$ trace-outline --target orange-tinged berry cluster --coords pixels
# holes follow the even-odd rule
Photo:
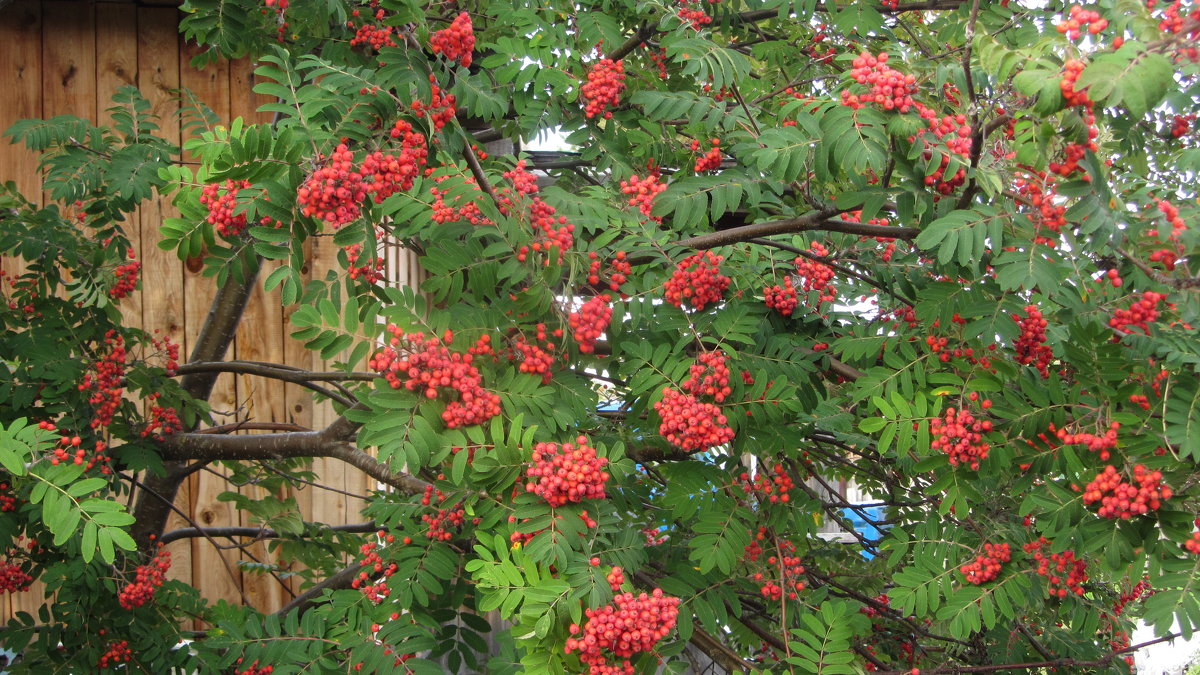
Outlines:
[[[1080,432],[1072,433],[1063,428],[1054,430],[1059,443],[1066,445],[1078,444],[1086,446],[1089,451],[1097,452],[1101,460],[1108,460],[1110,456],[1110,450],[1116,447],[1118,431],[1121,425],[1115,421],[1110,423],[1109,428],[1102,434],[1095,434],[1088,432]]]
[[[448,28],[434,32],[431,36],[430,43],[432,52],[441,54],[465,67],[470,66],[472,61],[472,56],[476,41],[471,18],[468,12],[463,11],[456,17]]]
[[[428,115],[436,131],[441,131],[447,123],[454,119],[456,112],[456,97],[452,94],[443,91],[436,81],[435,76],[431,73],[428,78],[431,85],[431,95],[429,103],[424,103],[419,100],[412,100],[411,105],[414,115],[421,117]]]
[[[235,181],[228,178],[224,183],[209,183],[203,188],[199,200],[208,210],[207,222],[214,226],[218,234],[227,237],[236,237],[246,230],[248,223],[245,214],[235,214],[238,191],[251,188],[251,183],[246,180]],[[273,223],[272,219],[264,216],[260,220],[260,224],[269,225]]]
[[[679,598],[665,596],[659,588],[650,593],[642,593],[636,596],[631,593],[622,593],[614,598],[613,604],[596,609],[585,609],[587,620],[582,628],[576,624],[571,626],[572,636],[581,632],[583,636],[567,638],[565,653],[579,652],[580,661],[589,666],[589,675],[598,675],[633,671],[628,659],[638,653],[649,652],[675,628],[678,614]],[[613,664],[612,660],[622,660],[620,665]]]
[[[1018,363],[1025,365],[1034,364],[1043,378],[1049,378],[1049,365],[1053,358],[1053,351],[1046,343],[1047,339],[1046,332],[1047,322],[1036,305],[1025,306],[1025,314],[1013,313],[1012,317],[1017,323],[1021,332],[1015,344]]]
[[[120,640],[118,641],[110,641],[106,646],[106,650],[99,658],[97,662],[97,667],[101,669],[111,668],[117,668],[119,664],[127,663],[132,660],[133,654],[127,640]]]
[[[783,316],[788,317],[792,315],[799,303],[798,295],[790,276],[786,276],[782,285],[777,284],[764,288],[764,299],[767,307],[773,309]]]
[[[533,450],[530,464],[526,470],[526,491],[539,496],[552,506],[556,507],[591,499],[605,499],[605,486],[610,476],[604,469],[608,459],[597,455],[596,449],[590,446],[587,437],[581,435],[575,441],[560,444],[549,442],[538,443]]]
[[[367,192],[363,177],[354,167],[353,156],[346,143],[337,146],[326,165],[316,169],[297,190],[297,201],[303,215],[327,222],[336,228],[353,221],[361,215],[361,203],[366,199]]]
[[[723,402],[732,391],[729,385],[730,371],[725,353],[720,349],[699,354],[695,362],[690,366],[688,379],[683,382],[681,387],[685,392],[697,396],[708,396],[718,403]]]
[[[662,181],[658,172],[654,171],[643,177],[634,174],[627,180],[621,181],[620,186],[623,194],[629,195],[628,204],[637,208],[641,214],[657,222],[661,222],[662,218],[651,215],[655,199],[659,194],[667,189],[666,183]]]
[[[719,169],[722,161],[722,155],[720,147],[720,140],[713,137],[710,141],[712,147],[708,149],[705,153],[697,158],[693,169],[697,173]],[[699,152],[700,146],[700,140],[693,140],[691,144],[691,149],[695,152]]]
[[[166,579],[166,573],[169,569],[171,564],[171,553],[160,547],[154,558],[148,563],[137,567],[135,580],[122,589],[118,598],[120,605],[127,610],[142,606],[152,599],[156,590],[163,585]]]
[[[857,83],[871,86],[870,92],[862,97],[843,91],[841,95],[843,104],[857,110],[870,102],[886,110],[894,110],[901,113],[907,113],[914,105],[912,94],[916,92],[915,79],[912,75],[906,75],[887,65],[889,55],[885,53],[873,55],[865,51],[853,60],[851,75]]]
[[[734,438],[734,431],[727,425],[728,419],[717,406],[711,403],[699,401],[695,396],[683,393],[670,388],[663,388],[663,399],[653,405],[662,420],[658,432],[670,443],[686,451],[700,451],[726,444]]]
[[[759,473],[752,479],[749,473],[744,472],[739,475],[743,491],[747,494],[753,494],[762,502],[767,501],[771,503],[788,503],[790,499],[790,492],[796,484],[782,463],[776,465],[770,470],[765,469]]]
[[[105,335],[104,343],[107,351],[102,357],[93,363],[91,371],[87,372],[78,387],[79,391],[91,391],[89,399],[95,410],[91,427],[98,430],[106,427],[111,423],[123,397],[127,353],[125,347],[123,337],[114,330],[108,330]]]
[[[980,585],[992,580],[998,576],[1004,563],[1011,560],[1011,549],[1008,543],[993,544],[984,543],[984,552],[976,557],[972,562],[962,565],[959,569],[967,581],[973,584]]]
[[[1083,495],[1083,502],[1090,505],[1099,502],[1097,513],[1100,517],[1124,520],[1159,509],[1164,501],[1173,495],[1173,490],[1162,482],[1162,472],[1148,470],[1143,464],[1134,466],[1132,482],[1127,482],[1118,470],[1110,464],[1086,486]]]
[[[1035,541],[1025,545],[1024,550],[1028,553],[1032,553],[1037,564],[1036,572],[1048,579],[1050,597],[1065,598],[1069,591],[1081,596],[1085,591],[1082,585],[1087,581],[1086,562],[1077,558],[1072,550],[1046,555],[1041,551],[1051,543],[1044,536]]]
[[[604,333],[610,323],[613,310],[611,303],[612,297],[606,293],[590,299],[580,307],[579,311],[570,313],[568,317],[568,322],[581,353],[594,353],[596,342]]]
[[[819,302],[832,301],[836,299],[837,291],[836,287],[831,284],[835,274],[833,268],[827,264],[801,256],[794,259],[798,277],[802,280],[800,289],[806,292],[816,291],[819,295]],[[818,257],[827,257],[829,253],[828,249],[822,244],[814,241],[808,248],[812,255]]]
[[[992,430],[991,420],[978,421],[970,411],[949,407],[942,417],[932,418],[930,425],[930,432],[933,437],[931,448],[945,452],[949,455],[949,463],[954,466],[963,465],[968,466],[973,470],[978,470],[982,460],[987,458],[990,446],[983,438],[983,434]]]
[[[21,592],[27,590],[33,582],[33,578],[24,570],[20,564],[12,561],[7,561],[0,564],[0,593],[12,593]]]
[[[665,284],[665,298],[670,304],[681,308],[686,300],[695,310],[703,310],[706,306],[720,302],[731,280],[720,272],[720,265],[724,258],[709,251],[704,251],[687,257],[678,263],[672,275]]]
[[[1071,6],[1068,17],[1056,24],[1057,31],[1066,35],[1070,40],[1079,40],[1084,31],[1094,35],[1105,29],[1108,25],[1108,20],[1103,18],[1096,10],[1084,10],[1079,4]]]
[[[362,568],[351,583],[351,587],[362,592],[367,599],[374,604],[380,604],[391,592],[387,582],[396,572],[398,568],[397,563],[384,564],[382,557],[378,552],[381,547],[380,540],[389,543],[394,542],[394,536],[387,533],[383,530],[379,530],[376,534],[374,540],[368,541],[360,547]]]
[[[120,300],[126,297],[135,290],[142,264],[136,258],[136,253],[131,249],[128,254],[129,260],[115,267],[113,272],[114,276],[114,282],[109,291],[109,296],[115,300]]]
[[[604,58],[593,64],[588,71],[586,81],[581,88],[580,95],[585,103],[585,115],[588,119],[599,116],[609,120],[612,116],[611,108],[616,107],[620,101],[620,96],[626,87],[623,61]]]

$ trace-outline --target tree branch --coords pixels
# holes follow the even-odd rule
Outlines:
[[[283,536],[274,529],[262,527],[249,527],[230,526],[226,527],[191,527],[175,529],[164,533],[158,540],[165,545],[180,539],[204,537],[208,539],[223,538],[250,538],[254,540],[258,540],[279,538]],[[332,531],[351,533],[368,533],[377,531],[380,527],[374,522],[359,523],[342,525],[329,525],[321,523],[305,523],[306,526],[318,527]]]
[[[774,235],[795,233],[809,231],[823,231],[852,234],[863,236],[911,240],[921,232],[918,228],[871,225],[864,223],[856,223],[833,218],[834,215],[841,213],[842,209],[824,209],[800,217],[741,226],[700,235],[681,240],[676,243],[686,247],[702,250]]]

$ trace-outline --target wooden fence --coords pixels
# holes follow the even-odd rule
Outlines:
[[[254,123],[271,121],[254,110],[264,99],[253,92],[254,64],[246,60],[222,62],[198,71],[189,65],[197,47],[186,44],[178,33],[178,6],[72,0],[19,0],[0,8],[0,74],[5,90],[0,99],[0,132],[18,119],[71,114],[104,124],[113,93],[120,87],[134,84],[150,99],[163,124],[161,134],[173,142],[181,141],[178,89],[187,88],[226,121],[241,116]],[[130,325],[163,332],[182,345],[184,356],[188,355],[215,293],[214,279],[203,277],[200,259],[181,262],[157,246],[161,219],[175,215],[167,200],[155,200],[145,205],[125,226],[142,263],[143,291],[124,300],[121,309]],[[169,545],[173,560],[170,577],[195,585],[210,600],[244,601],[267,611],[282,605],[297,590],[292,582],[280,583],[271,577],[242,571],[238,561],[267,560],[265,546],[220,550],[204,539],[182,539]],[[329,405],[315,405],[307,390],[273,380],[222,374],[210,401],[220,424],[237,421],[286,422],[312,428],[322,427],[334,418]],[[288,314],[275,294],[264,293],[260,285],[251,300],[229,359],[277,362],[321,370],[325,365],[288,336]],[[201,470],[187,481],[175,504],[199,526],[245,525],[231,504],[216,498],[231,487],[216,473]],[[311,487],[294,491],[305,520],[333,524],[359,521],[360,498]],[[31,199],[40,195],[36,156],[0,140],[0,181],[13,180]],[[334,459],[316,459],[312,468],[326,485],[352,495],[363,495],[375,486],[371,480]],[[331,240],[321,237],[310,245],[306,277],[324,277],[328,270],[339,269]],[[387,252],[391,283],[418,284],[420,271],[401,250],[391,246]],[[32,611],[43,602],[40,587],[0,599],[0,621],[17,611]],[[167,529],[190,526],[188,520],[176,515]],[[14,260],[0,260],[7,272],[20,271]]]

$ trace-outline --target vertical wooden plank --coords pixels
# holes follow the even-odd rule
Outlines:
[[[315,521],[333,524],[344,524],[350,522],[348,513],[356,514],[359,504],[350,505],[346,496],[331,491],[323,491],[313,494],[313,515]],[[320,237],[313,240],[312,278],[324,280],[330,270],[341,272],[337,260],[337,249],[334,245],[331,237]],[[321,477],[320,482],[340,490],[346,490],[348,474],[357,470],[340,461],[326,458],[316,458],[314,462],[314,471]],[[319,430],[333,422],[337,416],[329,402],[322,402],[313,408],[313,426]],[[329,370],[329,364],[313,354],[314,369]]]
[[[312,429],[315,425],[313,399],[309,391],[294,384],[286,384],[283,390],[284,412],[284,421]],[[304,347],[303,343],[290,337],[291,330],[290,319],[297,306],[282,307],[280,331],[282,339],[282,348],[285,364],[301,368],[311,369],[314,362],[312,353]],[[306,486],[293,492],[305,521],[317,521],[314,511],[314,495],[321,491],[310,486]],[[306,264],[301,270],[302,281],[306,283],[311,279],[312,267],[312,239],[304,242],[304,249]],[[293,576],[291,589],[294,594],[302,592],[301,579]]]
[[[277,265],[264,260],[259,280],[252,294],[234,346],[237,359],[280,363],[284,362],[282,306],[278,292],[267,294],[262,283]],[[246,411],[246,418],[260,422],[281,422],[286,420],[283,382],[271,379],[244,375],[238,381],[239,403]],[[226,121],[239,114],[253,121],[258,100],[252,90],[253,64],[244,59],[227,65],[226,109],[220,113]],[[261,574],[243,574],[243,589],[249,601],[256,607],[266,611],[276,609],[286,602],[283,589],[275,578]],[[264,542],[251,545],[244,553],[241,559],[273,562]],[[252,496],[265,496],[265,490],[248,486],[241,491]],[[240,514],[242,526],[254,525],[244,514]]]

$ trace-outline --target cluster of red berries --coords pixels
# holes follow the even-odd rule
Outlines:
[[[361,212],[361,204],[367,196],[366,187],[361,173],[354,170],[353,157],[346,144],[338,144],[327,165],[315,170],[297,190],[297,200],[303,214],[329,223],[335,228],[357,219]]]
[[[97,440],[92,448],[84,447],[81,437],[62,435],[52,452],[51,464],[55,465],[67,463],[84,465],[88,471],[100,464],[102,473],[109,474],[111,470],[108,465],[111,458],[106,454],[108,448],[105,442],[101,440]],[[46,422],[42,422],[38,425],[47,430],[54,430],[54,426]]]
[[[1111,328],[1120,333],[1134,333],[1133,327],[1141,330],[1144,334],[1149,335],[1148,324],[1156,320],[1159,315],[1158,304],[1166,298],[1165,294],[1152,291],[1147,291],[1127,309],[1119,308],[1115,310],[1108,323]]]
[[[123,337],[114,330],[107,330],[104,341],[108,352],[92,364],[92,372],[85,373],[83,380],[78,386],[79,391],[93,390],[88,400],[95,408],[94,417],[91,423],[92,429],[100,429],[110,425],[122,399],[126,361],[126,352]]]
[[[422,117],[428,115],[436,131],[441,131],[447,123],[454,119],[455,115],[456,98],[453,94],[444,92],[436,81],[435,76],[431,73],[428,78],[431,85],[431,98],[428,104],[415,99],[411,103],[411,107],[415,116]]]
[[[934,438],[931,442],[931,448],[941,450],[949,454],[949,461],[952,466],[965,465],[978,471],[981,461],[987,458],[990,447],[989,443],[983,439],[982,434],[992,430],[992,424],[990,420],[977,421],[973,414],[966,410],[959,410],[951,407],[946,410],[943,417],[936,417],[931,420],[930,431]]]
[[[588,71],[586,81],[582,86],[580,94],[585,102],[585,115],[588,119],[598,116],[611,120],[612,112],[608,109],[619,105],[621,93],[626,89],[623,61],[604,58],[593,64]]]
[[[504,187],[499,191],[497,200],[500,211],[506,215],[512,215],[519,211],[530,224],[536,238],[532,244],[523,246],[518,250],[517,260],[524,262],[531,251],[550,253],[553,248],[558,250],[557,263],[562,264],[564,253],[573,247],[575,226],[569,223],[565,216],[556,215],[556,209],[544,201],[538,194],[539,190],[536,177],[526,169],[526,160],[519,160],[511,171],[504,172],[503,176],[510,182],[512,188]],[[551,259],[546,257],[545,265],[551,265]]]
[[[233,213],[237,204],[237,191],[250,188],[252,184],[246,180],[235,181],[228,178],[224,183],[210,183],[203,187],[199,201],[208,208],[207,222],[214,226],[218,234],[227,237],[234,237],[244,233],[248,223],[245,215]],[[263,217],[260,224],[269,225],[273,221],[268,217]]]
[[[482,215],[479,205],[479,201],[483,195],[473,177],[466,177],[466,182],[476,187],[469,197],[461,197],[458,205],[450,205],[445,202],[445,196],[450,192],[441,190],[436,185],[430,188],[430,192],[433,197],[431,218],[435,223],[468,222],[474,225],[492,224],[491,220]],[[435,183],[440,183],[450,176],[436,176],[432,178]]]
[[[135,581],[127,585],[120,593],[118,599],[122,608],[129,610],[142,606],[152,599],[156,590],[165,582],[166,574],[171,564],[171,553],[163,548],[160,543],[160,548],[153,559],[148,563],[137,567]]]
[[[1168,200],[1163,199],[1156,201],[1156,206],[1163,214],[1171,226],[1171,233],[1167,238],[1175,242],[1187,227],[1186,223],[1179,213],[1179,209]],[[1157,230],[1147,233],[1151,236],[1158,236]]]
[[[136,258],[136,253],[131,249],[128,254],[130,260],[119,265],[114,268],[114,282],[109,291],[109,296],[115,300],[120,300],[126,297],[135,290],[142,264]]]
[[[523,373],[541,376],[543,383],[547,384],[552,380],[555,358],[554,351],[556,347],[555,343],[547,341],[543,342],[544,347],[528,341],[524,335],[519,335],[513,342],[513,347],[510,353],[510,360],[520,360],[518,370]],[[538,324],[540,339],[545,340],[544,324]]]
[[[627,261],[627,255],[625,251],[617,251],[614,258],[610,264],[611,272],[609,276],[608,288],[613,291],[620,292],[620,288],[626,281],[632,270],[631,264]],[[602,262],[595,251],[587,253],[590,260],[588,282],[593,286],[599,286],[601,282],[601,272]]]
[[[235,675],[272,675],[274,670],[272,665],[267,665],[259,666],[259,661],[257,659],[243,670],[240,669],[236,670]],[[243,661],[240,657],[235,664],[240,668]]]
[[[607,328],[611,319],[613,310],[611,303],[612,299],[609,294],[603,294],[590,299],[580,307],[579,311],[570,313],[568,317],[568,322],[581,353],[594,353],[596,343]]]
[[[380,540],[390,543],[394,542],[394,536],[381,529],[376,534],[376,540],[366,542],[359,547],[362,557],[361,563],[363,567],[351,583],[352,588],[361,591],[367,599],[374,604],[378,604],[388,597],[390,590],[387,581],[398,569],[397,563],[391,563],[385,566],[383,560],[378,551],[381,546]]]
[[[731,441],[734,437],[734,431],[727,425],[728,419],[715,404],[698,401],[694,395],[685,394],[670,388],[663,388],[663,399],[653,405],[662,420],[659,432],[669,443],[686,451],[699,451],[722,445]]]
[[[1060,553],[1052,553],[1047,556],[1041,550],[1051,543],[1044,536],[1038,540],[1025,545],[1024,550],[1028,553],[1032,553],[1037,564],[1036,572],[1047,578],[1051,597],[1065,598],[1069,591],[1082,596],[1085,591],[1082,585],[1088,580],[1085,561],[1077,559],[1073,551],[1067,550]]]
[[[1094,35],[1105,29],[1108,25],[1107,19],[1101,18],[1100,14],[1093,10],[1085,10],[1079,5],[1073,5],[1069,11],[1069,17],[1056,24],[1057,31],[1066,35],[1070,40],[1078,40],[1084,30]]]
[[[720,140],[716,138],[710,139],[712,147],[705,153],[697,158],[694,167],[695,173],[719,169],[722,161],[722,155],[720,147]],[[700,140],[693,140],[691,144],[691,148],[693,152],[699,152],[700,146]]]
[[[1021,332],[1015,344],[1018,363],[1023,365],[1034,364],[1043,378],[1049,378],[1049,371],[1048,367],[1053,358],[1053,351],[1046,343],[1047,339],[1046,332],[1047,322],[1036,305],[1027,305],[1024,310],[1026,314],[1014,313],[1010,316],[1017,322]]]
[[[369,154],[364,158],[359,171],[365,191],[372,193],[375,203],[381,203],[392,194],[410,189],[427,161],[428,152],[424,135],[414,131],[412,125],[404,120],[398,120],[390,132],[391,137],[401,141],[401,151],[397,154],[377,151]]]
[[[1086,446],[1089,451],[1098,453],[1101,460],[1108,460],[1110,456],[1110,450],[1116,447],[1118,432],[1121,426],[1119,422],[1110,422],[1109,428],[1101,435],[1084,432],[1070,433],[1065,428],[1057,429],[1052,428],[1060,444],[1067,445],[1077,444]]]
[[[747,494],[753,494],[757,496],[760,502],[765,501],[772,503],[787,503],[790,499],[789,493],[795,486],[794,481],[783,464],[777,464],[773,469],[760,471],[753,479],[747,472],[740,473],[743,491]]]
[[[110,641],[106,647],[106,651],[98,658],[97,667],[102,669],[112,667],[116,668],[118,664],[126,663],[132,660],[133,654],[126,639],[117,641]]]
[[[363,248],[362,244],[353,244],[343,248],[347,257],[347,274],[352,281],[360,279],[366,283],[373,284],[383,280],[386,261],[383,257],[377,256],[368,259],[361,264],[359,262]]]
[[[464,11],[456,17],[448,28],[432,33],[430,41],[431,51],[443,54],[449,59],[457,62],[462,66],[467,67],[471,65],[473,52],[476,40],[474,35],[472,21],[469,13]]]
[[[732,391],[729,385],[730,370],[727,364],[727,358],[724,352],[720,350],[700,353],[689,370],[689,378],[682,383],[681,388],[690,394],[697,396],[708,396],[718,403],[723,402]]]
[[[880,255],[881,259],[885,262],[890,262],[896,249],[896,239],[891,237],[876,236],[872,238],[879,243],[885,244],[885,248]],[[862,223],[862,210],[855,210],[857,211],[843,212],[841,215],[842,220],[849,222]],[[866,220],[867,224],[885,227],[891,225],[891,221],[887,218],[883,217],[876,217]],[[865,240],[869,237],[862,237],[861,240]]]
[[[1184,548],[1191,553],[1198,555],[1200,555],[1200,531],[1196,531],[1192,533],[1191,537],[1184,542]]]
[[[992,544],[985,542],[983,554],[977,556],[975,560],[961,566],[960,571],[968,582],[978,585],[986,583],[996,578],[1001,570],[1002,564],[1011,560],[1011,552],[1009,543]]]
[[[421,501],[424,506],[433,506],[435,499],[439,506],[433,514],[422,514],[422,521],[428,526],[426,537],[433,540],[448,541],[453,538],[450,528],[460,529],[465,522],[465,508],[460,504],[449,507],[440,507],[446,500],[444,493],[439,489],[434,490],[433,486],[427,485]],[[439,475],[438,479],[443,480],[445,476]],[[478,523],[478,518],[473,522]]]
[[[834,269],[826,264],[800,256],[794,260],[798,276],[801,280],[801,290],[808,292],[816,291],[819,295],[819,302],[836,300],[837,289],[830,283],[834,277]],[[830,253],[822,243],[814,242],[807,249],[816,257],[827,257]]]
[[[775,601],[781,601],[786,594],[789,600],[796,600],[798,591],[806,589],[806,583],[799,578],[806,572],[801,560],[797,555],[795,545],[787,538],[777,541],[777,555],[770,555],[765,562],[776,570],[779,575],[776,580],[768,579],[764,573],[757,572],[750,577],[756,583],[761,583],[760,594],[765,598]],[[752,544],[756,548],[755,555],[749,560],[756,561],[763,551],[759,542],[766,537],[765,528],[761,528]]]
[[[157,405],[157,401],[160,396],[160,392],[154,392],[147,397],[146,401],[150,404],[149,413],[149,423],[141,432],[141,437],[151,437],[161,440],[167,435],[173,434],[182,430],[183,426],[177,411],[174,407]]]
[[[19,504],[19,499],[12,494],[12,484],[7,481],[0,481],[0,513],[12,512],[16,510]]]
[[[665,299],[671,304],[680,308],[686,300],[695,310],[703,310],[708,304],[720,302],[731,280],[720,272],[720,265],[724,258],[709,251],[704,251],[685,258],[677,264],[672,276],[665,282]]]
[[[1190,131],[1191,123],[1195,121],[1197,115],[1190,114],[1188,115],[1175,115],[1172,120],[1170,135],[1175,138],[1179,138],[1185,135]]]
[[[151,343],[154,347],[164,359],[164,367],[167,376],[171,377],[175,376],[178,365],[178,361],[180,353],[180,345],[172,340],[169,335],[164,335],[160,338],[153,335],[151,337]],[[158,335],[162,329],[155,329],[153,334]]]
[[[33,578],[25,572],[20,564],[10,561],[0,563],[0,593],[14,593],[27,590],[33,582]]]
[[[447,330],[442,339],[434,337],[426,338],[421,331],[405,337],[403,329],[391,323],[386,329],[392,335],[387,345],[370,358],[369,367],[381,374],[393,388],[418,392],[431,399],[437,398],[441,389],[452,389],[459,397],[449,402],[441,417],[450,429],[482,423],[500,413],[500,396],[482,389],[482,376],[472,364],[473,355],[451,352],[447,346],[453,342],[453,333]],[[402,349],[407,355],[402,357]]]
[[[626,580],[623,570],[620,566],[613,566],[610,571],[606,576],[606,580],[613,592],[616,593],[620,592]]]
[[[1114,604],[1112,612],[1114,616],[1121,616],[1125,607],[1129,604],[1138,600],[1152,591],[1151,585],[1147,579],[1141,579],[1130,590],[1122,592],[1117,600]]]
[[[662,217],[651,216],[655,198],[659,194],[667,189],[666,183],[662,181],[657,171],[652,171],[643,178],[634,173],[628,180],[621,181],[620,187],[623,194],[629,195],[628,204],[637,207],[641,214],[657,222],[662,222]]]
[[[783,316],[788,317],[792,315],[799,303],[798,295],[790,275],[785,277],[782,285],[778,284],[766,287],[764,291],[765,306],[778,312]]]
[[[677,11],[677,16],[686,24],[697,30],[702,27],[712,23],[712,18],[702,9],[702,5],[699,0],[694,0],[696,6],[693,8],[693,0],[679,0],[679,7]],[[709,4],[716,4],[720,0],[707,0]]]
[[[1031,170],[1026,173],[1018,172],[1014,181],[1018,194],[1037,211],[1034,220],[1036,228],[1035,242],[1053,247],[1057,245],[1057,238],[1048,237],[1042,232],[1047,231],[1057,234],[1066,223],[1065,213],[1067,208],[1059,200],[1054,178],[1044,172]]]
[[[605,485],[610,475],[603,469],[609,460],[598,456],[595,448],[590,446],[587,437],[580,435],[574,443],[568,442],[562,444],[547,442],[538,443],[534,448],[531,459],[532,463],[526,470],[526,491],[542,497],[551,506],[556,507],[589,499],[602,499],[606,498]]]
[[[1158,471],[1151,471],[1141,464],[1134,466],[1132,483],[1127,483],[1114,466],[1109,465],[1088,484],[1083,494],[1083,502],[1087,504],[1100,503],[1097,513],[1100,517],[1112,519],[1118,518],[1127,520],[1136,515],[1159,509],[1163,501],[1170,498],[1173,493],[1172,489],[1162,482],[1162,473]]]
[[[398,46],[393,39],[395,28],[389,25],[382,25],[388,14],[383,9],[378,7],[378,0],[372,0],[370,6],[375,9],[374,20],[380,24],[365,23],[358,27],[355,35],[350,42],[350,46],[366,45],[378,51],[386,47],[393,47]],[[352,18],[360,18],[361,12],[358,8],[352,11]],[[347,26],[351,28],[355,27],[353,20],[347,22]]]
[[[881,53],[876,56],[865,51],[853,60],[851,75],[857,83],[871,85],[871,90],[867,95],[860,97],[843,90],[842,95],[842,103],[856,110],[868,103],[874,103],[886,110],[895,110],[901,113],[908,113],[914,104],[911,94],[916,91],[915,78],[911,75],[906,75],[887,65],[889,54]]]
[[[590,675],[615,675],[622,672],[633,673],[628,659],[637,653],[650,651],[675,628],[678,614],[679,598],[664,595],[660,588],[650,594],[642,593],[636,596],[631,593],[623,593],[616,596],[612,605],[585,610],[587,621],[583,627],[574,624],[570,627],[572,635],[582,631],[582,637],[566,639],[565,653],[579,652],[580,661],[588,665]],[[623,661],[620,667],[610,664],[610,656]]]
[[[1149,261],[1162,263],[1164,267],[1167,271],[1174,271],[1178,258],[1178,253],[1170,249],[1163,248],[1151,252],[1148,257]]]
[[[1066,104],[1070,107],[1077,106],[1087,108],[1092,107],[1092,102],[1087,95],[1086,90],[1076,91],[1075,85],[1086,64],[1077,59],[1068,59],[1064,64],[1064,72],[1060,81],[1060,89]]]

